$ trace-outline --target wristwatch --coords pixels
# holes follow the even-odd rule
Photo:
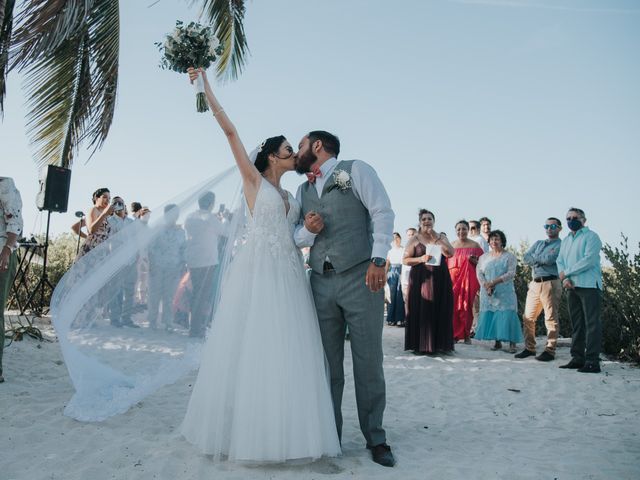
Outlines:
[[[377,267],[383,267],[386,265],[386,261],[384,258],[380,257],[374,257],[371,259],[371,263],[372,263]]]

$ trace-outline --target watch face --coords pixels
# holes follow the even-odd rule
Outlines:
[[[372,263],[378,267],[381,267],[385,265],[386,263],[387,262],[383,259],[379,257],[376,257],[372,259]]]

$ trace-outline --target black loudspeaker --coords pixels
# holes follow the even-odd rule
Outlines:
[[[41,170],[39,182],[40,184],[40,189],[36,197],[36,205],[39,210],[45,210],[55,212],[67,212],[70,184],[71,170],[62,167],[49,165]]]

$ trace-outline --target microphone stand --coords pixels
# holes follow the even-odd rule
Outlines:
[[[80,211],[79,211],[75,213],[76,217],[80,218],[80,224],[78,230],[78,239],[77,243],[76,256],[78,255],[79,251],[81,236],[81,229],[84,223],[84,213]]]

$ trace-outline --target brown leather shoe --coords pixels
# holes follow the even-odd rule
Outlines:
[[[374,446],[367,446],[367,448],[371,450],[372,458],[374,462],[386,467],[393,467],[395,464],[395,460],[391,451],[390,446],[385,443]]]

